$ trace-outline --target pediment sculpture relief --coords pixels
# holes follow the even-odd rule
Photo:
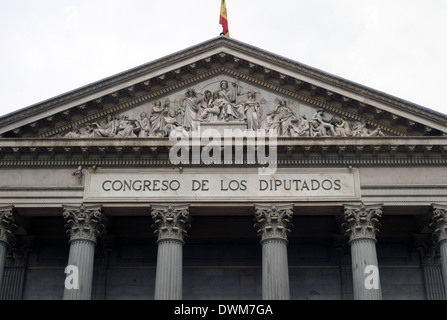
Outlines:
[[[274,108],[263,115],[260,93],[253,90],[242,92],[241,88],[235,83],[229,84],[227,80],[222,80],[218,89],[214,91],[206,90],[202,93],[192,88],[187,89],[178,107],[173,112],[168,99],[164,101],[158,100],[154,102],[151,114],[142,111],[139,118],[131,118],[125,115],[117,116],[108,116],[104,123],[94,122],[81,129],[75,128],[63,136],[67,138],[109,138],[168,137],[173,133],[188,136],[197,123],[236,122],[243,123],[248,130],[276,130],[278,137],[356,137],[385,136],[380,128],[368,129],[365,121],[349,121],[344,117],[329,115],[323,109],[319,109],[309,118],[292,110],[287,104],[287,100],[279,100]]]

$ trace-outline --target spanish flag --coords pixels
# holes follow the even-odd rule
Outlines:
[[[222,26],[223,30],[221,34],[222,35],[229,37],[229,32],[228,23],[226,6],[226,2],[225,0],[221,0],[220,18],[219,22]]]

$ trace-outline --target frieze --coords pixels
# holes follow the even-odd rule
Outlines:
[[[108,115],[104,122],[89,122],[86,127],[73,130],[63,135],[64,138],[143,138],[150,137],[163,138],[175,135],[189,136],[200,123],[211,124],[215,123],[240,122],[244,124],[246,129],[255,131],[260,130],[265,131],[274,130],[278,137],[378,137],[386,136],[379,127],[369,129],[365,120],[355,121],[347,120],[345,116],[334,116],[329,114],[323,109],[319,109],[309,116],[299,113],[288,105],[289,101],[278,96],[274,101],[264,99],[261,91],[251,88],[245,89],[236,82],[224,79],[219,82],[219,87],[212,90],[198,91],[194,88],[188,88],[180,99],[175,99],[173,108],[169,98],[163,100],[159,99],[152,103],[151,112],[142,111],[137,119],[124,114],[114,116]],[[210,84],[205,84],[204,88],[213,86]]]

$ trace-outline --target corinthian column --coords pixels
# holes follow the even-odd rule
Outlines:
[[[67,232],[70,237],[69,243],[70,247],[68,265],[66,270],[67,276],[65,283],[64,300],[90,300],[92,293],[92,287],[94,260],[94,252],[97,239],[104,227],[103,223],[103,216],[101,212],[101,206],[93,206],[87,207],[82,205],[78,207],[66,206],[63,207],[63,216],[66,221]]]
[[[426,297],[427,300],[445,300],[445,295],[441,261],[439,249],[432,237],[432,235],[426,234],[414,234],[413,236],[416,248],[420,255],[422,268],[424,275],[424,282]]]
[[[293,226],[290,222],[293,215],[293,204],[279,205],[271,205],[257,204],[255,207],[255,216],[256,222],[255,226],[258,230],[258,235],[261,236],[262,256],[262,296],[264,300],[290,300],[289,276],[287,252],[287,246],[288,242],[287,237],[290,232],[290,228]]]
[[[433,205],[432,207],[433,211],[432,216],[432,221],[430,226],[433,230],[433,235],[436,242],[439,247],[440,255],[441,259],[442,275],[444,286],[444,292],[447,292],[447,206],[443,205]]]
[[[342,226],[346,229],[346,233],[349,237],[349,243],[351,247],[353,282],[353,291],[355,300],[381,300],[382,296],[380,282],[376,249],[376,234],[380,225],[379,219],[382,215],[382,205],[345,205],[344,210],[344,218],[345,222]]]
[[[154,300],[182,300],[183,251],[184,239],[187,233],[186,231],[190,226],[189,204],[174,204],[172,205],[154,205],[151,212],[154,223],[155,233],[158,237],[157,243],[158,248]]]
[[[13,211],[14,207],[9,205],[8,207],[4,207],[0,208],[0,288],[2,288],[5,263],[6,256],[8,247],[9,247],[14,236],[14,232],[17,227],[15,223],[15,220]]]

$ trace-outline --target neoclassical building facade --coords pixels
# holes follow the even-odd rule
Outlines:
[[[334,300],[442,300],[446,298],[447,276],[446,214],[447,210],[447,116],[426,108],[224,36],[221,36],[4,116],[0,120],[0,297],[4,300]]]

